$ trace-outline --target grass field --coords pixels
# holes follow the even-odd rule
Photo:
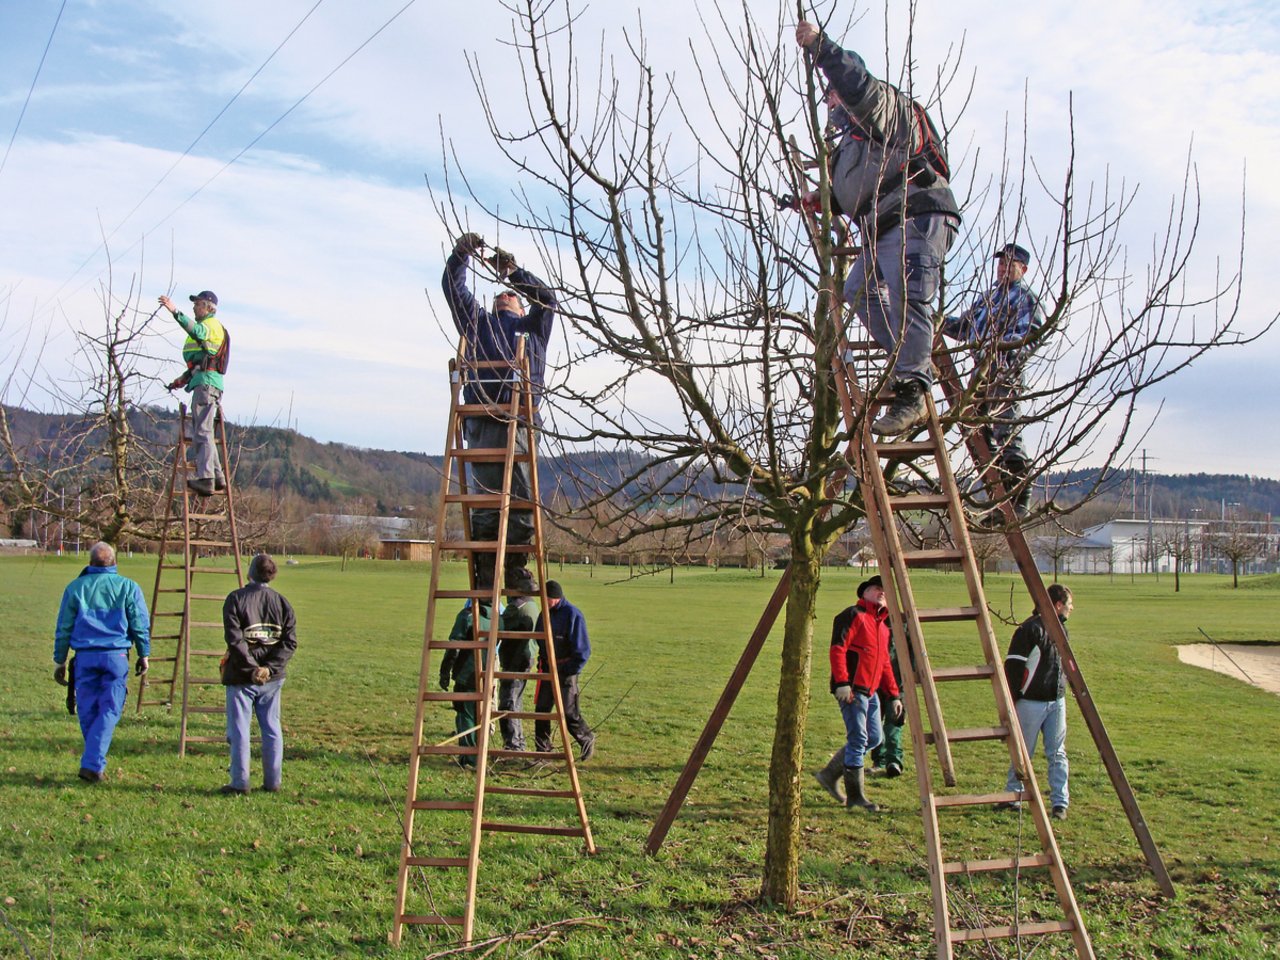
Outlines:
[[[387,946],[427,582],[425,565],[314,560],[282,569],[277,584],[299,611],[300,643],[284,692],[286,755],[283,792],[238,798],[213,793],[226,779],[225,747],[177,759],[177,719],[160,711],[133,714],[134,687],[111,752],[108,782],[90,788],[75,779],[80,738],[51,676],[52,628],[61,591],[82,560],[0,558],[0,777],[0,957],[421,957],[449,949],[449,941],[412,928],[401,951]],[[584,674],[583,713],[600,731],[598,755],[581,771],[599,854],[590,859],[570,840],[486,839],[476,936],[512,933],[559,920],[588,918],[497,949],[496,957],[924,957],[932,954],[930,898],[913,775],[870,785],[890,811],[877,818],[844,814],[806,777],[802,912],[790,916],[754,906],[763,851],[767,769],[779,647],[771,640],[659,857],[646,857],[642,843],[768,596],[777,574],[697,570],[616,584],[622,571],[553,570],[588,618],[595,652]],[[1072,817],[1055,827],[1100,958],[1250,958],[1280,955],[1280,698],[1177,661],[1173,645],[1199,640],[1198,626],[1219,640],[1280,642],[1280,581],[1262,577],[1230,590],[1230,578],[1186,576],[1177,595],[1170,579],[1077,577],[1072,636],[1079,661],[1178,888],[1176,901],[1160,899],[1079,714],[1071,707]],[[854,572],[828,570],[820,612],[807,767],[819,766],[844,735],[826,688],[825,635],[831,616],[851,601]],[[950,852],[979,852],[1017,839],[1017,816],[981,810],[943,834]],[[957,746],[962,788],[976,793],[1000,788],[1004,768],[994,744]],[[937,664],[972,662],[972,642],[960,625],[929,635]],[[944,703],[953,726],[991,722],[973,683]],[[942,606],[962,592],[960,576],[922,574],[915,581],[920,602]],[[987,581],[991,604],[1020,617],[1029,613],[1020,584],[994,576]],[[466,775],[428,757],[426,778],[445,792],[466,786]],[[974,887],[971,898],[993,912],[1010,905],[1009,892]],[[149,591],[154,559],[134,557],[121,565]],[[1072,956],[1067,941],[1042,939],[1023,956]],[[444,738],[453,720],[442,703],[427,721]],[[1001,954],[970,947],[958,956],[1018,956],[1009,944]],[[1034,910],[1035,893],[1028,885],[1022,907]],[[444,578],[460,583],[463,569],[453,565]]]

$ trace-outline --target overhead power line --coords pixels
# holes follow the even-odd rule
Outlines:
[[[0,174],[2,174],[29,104],[62,16],[66,6],[67,0],[63,0],[48,39],[45,46],[34,76],[6,149],[3,159],[0,159]]]

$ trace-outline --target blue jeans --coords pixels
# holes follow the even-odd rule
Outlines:
[[[854,769],[863,767],[865,754],[881,744],[883,737],[879,699],[876,694],[868,695],[855,692],[851,703],[838,703],[845,723],[847,736],[844,763],[846,769]]]
[[[1065,697],[1054,701],[1020,700],[1015,704],[1022,733],[1029,757],[1034,755],[1037,739],[1043,736],[1043,751],[1047,761],[1051,806],[1066,808],[1069,804],[1068,776],[1069,766],[1065,749],[1066,721]],[[1015,768],[1010,766],[1005,790],[1020,792],[1023,788]]]
[[[77,713],[84,741],[81,767],[99,773],[105,769],[107,755],[115,728],[121,716],[126,698],[129,663],[128,649],[84,650],[75,652],[75,685]]]
[[[227,739],[230,745],[230,785],[238,789],[249,789],[250,733],[250,714],[256,715],[261,737],[264,789],[275,789],[281,786],[283,743],[280,721],[280,694],[285,677],[261,685],[230,685],[226,687],[226,707]]]

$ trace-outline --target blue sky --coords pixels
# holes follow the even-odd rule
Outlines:
[[[512,189],[490,148],[465,59],[471,53],[515,109],[522,96],[509,47],[510,15],[496,0],[457,4],[398,0],[194,3],[189,0],[68,0],[23,117],[18,121],[62,0],[29,0],[0,7],[0,146],[18,129],[0,178],[0,364],[0,375],[37,359],[15,351],[29,329],[48,342],[39,363],[53,376],[71,349],[68,326],[100,323],[102,288],[110,266],[117,296],[135,277],[149,306],[159,294],[217,290],[236,345],[225,405],[232,420],[293,425],[318,439],[394,449],[439,451],[443,440],[451,339],[438,289],[446,238],[432,208],[424,174],[438,183],[442,128],[488,198],[500,204]],[[1247,254],[1241,325],[1256,330],[1280,305],[1280,102],[1280,15],[1272,4],[1053,0],[1017,8],[987,0],[920,0],[914,38],[917,71],[927,70],[963,41],[962,76],[973,83],[973,96],[953,133],[953,162],[980,167],[997,155],[1007,122],[1019,129],[1026,95],[1029,151],[1056,172],[1065,149],[1067,97],[1073,97],[1080,176],[1141,184],[1126,235],[1140,255],[1161,227],[1193,137],[1202,194],[1202,283],[1212,283],[1212,255],[1230,261],[1239,245],[1241,180],[1248,169]],[[1144,442],[1156,470],[1230,472],[1280,477],[1275,411],[1280,404],[1279,333],[1246,350],[1224,351],[1169,382],[1143,409],[1164,408]],[[705,46],[692,6],[671,4],[643,13],[658,68],[680,84],[697,82],[686,38]],[[867,8],[845,41],[881,65],[907,28],[897,4]],[[596,3],[580,28],[616,51],[622,39],[613,4]],[[165,378],[177,369],[178,331],[161,325],[151,349]],[[296,32],[185,158],[183,152],[296,26]],[[367,39],[366,46],[281,121],[281,116]],[[751,0],[762,22],[778,19],[773,0]],[[226,164],[277,120],[278,124],[228,168]]]

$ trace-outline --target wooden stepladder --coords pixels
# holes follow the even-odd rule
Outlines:
[[[862,480],[868,527],[877,556],[894,634],[898,641],[903,699],[909,719],[931,882],[937,958],[951,960],[955,943],[993,941],[1056,934],[1069,934],[1079,958],[1095,956],[1024,745],[1004,671],[1002,648],[991,621],[956,482],[931,396],[926,398],[928,415],[922,440],[883,440],[872,434],[870,412],[883,396],[868,407],[851,364],[857,353],[846,355],[845,376],[839,380],[847,424],[862,435],[855,471]],[[1004,826],[991,839],[997,849],[1012,841],[1014,850],[977,858],[947,857],[942,834],[964,810],[989,810],[992,804],[1017,801],[1028,814],[1040,848],[1036,853],[1023,853],[1021,832]],[[989,790],[950,794],[939,790],[927,749],[932,744],[944,784],[950,788],[959,782],[952,746],[986,741],[1001,743],[1024,785],[1022,793]],[[995,723],[965,728],[946,726],[938,686],[962,682],[989,683],[994,703]],[[972,885],[976,877],[1006,876],[1015,900],[999,921],[987,920],[985,907],[970,907],[965,926],[954,925],[952,901],[958,894],[953,885]],[[969,603],[945,607],[919,607],[911,581],[912,568],[958,565],[963,574]],[[931,624],[969,621],[976,627],[976,654],[960,664],[934,667],[925,638]],[[1058,919],[1029,921],[1020,916],[1025,872],[1046,870],[1061,914]],[[946,518],[951,545],[925,548],[904,544],[900,522],[908,514],[926,510]],[[886,481],[885,465],[910,463],[908,483]],[[866,411],[859,422],[854,411]]]
[[[521,632],[501,629],[502,597],[533,596],[549,611],[536,455],[535,404],[522,337],[515,363],[470,361],[465,341],[450,366],[451,402],[430,581],[391,941],[399,944],[406,924],[460,926],[465,944],[473,940],[481,841],[486,832],[582,838],[587,854],[596,852],[564,714],[548,616],[541,631]],[[528,724],[539,721],[560,729],[559,748],[552,753],[490,747],[492,725],[501,716]],[[475,692],[431,690],[433,655],[450,650],[473,657]],[[498,714],[494,702],[500,680],[522,680],[548,684],[554,693],[552,710],[540,713],[528,708],[535,691],[532,684],[525,690],[525,710]],[[428,704],[475,704],[475,727],[443,741],[424,733]],[[506,447],[466,448],[463,425],[468,417],[487,417],[506,425]],[[527,672],[501,670],[497,648],[501,640],[538,641],[541,657]],[[537,573],[537,593],[505,587],[503,573],[508,552],[528,552]],[[455,612],[441,605],[450,601],[469,602],[473,609],[488,604],[488,630],[481,631],[481,617],[472,615],[470,640],[446,640]],[[509,399],[500,403],[465,404],[463,392],[470,382],[509,380]],[[440,587],[441,565],[448,551],[468,560],[469,590],[449,590]],[[507,545],[511,510],[531,510],[534,534],[529,545]],[[497,540],[473,540],[472,510],[498,511]],[[484,490],[474,475],[475,464],[502,464],[502,490]],[[423,756],[474,762],[474,774],[455,769],[422,771]],[[512,499],[514,464],[527,463],[531,498],[526,501]],[[452,539],[445,533],[452,507],[460,512],[463,540]],[[491,554],[493,577],[477,578],[477,556]],[[410,890],[428,909],[406,911]],[[544,768],[535,782],[521,775],[533,764]],[[557,776],[563,763],[563,782],[547,787],[547,776]],[[490,760],[504,761],[500,777],[489,769]],[[428,878],[427,870],[441,871],[439,889]],[[465,870],[465,885],[449,881]],[[468,734],[474,735],[474,746],[460,742]],[[462,910],[445,910],[460,901]]]
[[[153,652],[158,642],[173,653],[151,656],[149,672],[140,678],[137,700],[139,712],[154,705],[172,709],[176,699],[181,709],[179,755],[184,757],[189,743],[225,743],[225,702],[222,697],[219,661],[226,651],[221,610],[227,593],[244,585],[224,421],[220,407],[216,414],[215,441],[227,486],[210,497],[200,497],[187,488],[191,467],[187,460],[191,422],[185,403],[179,407],[179,428],[170,480],[165,493],[165,507],[151,607]],[[193,720],[207,715],[208,721]]]

